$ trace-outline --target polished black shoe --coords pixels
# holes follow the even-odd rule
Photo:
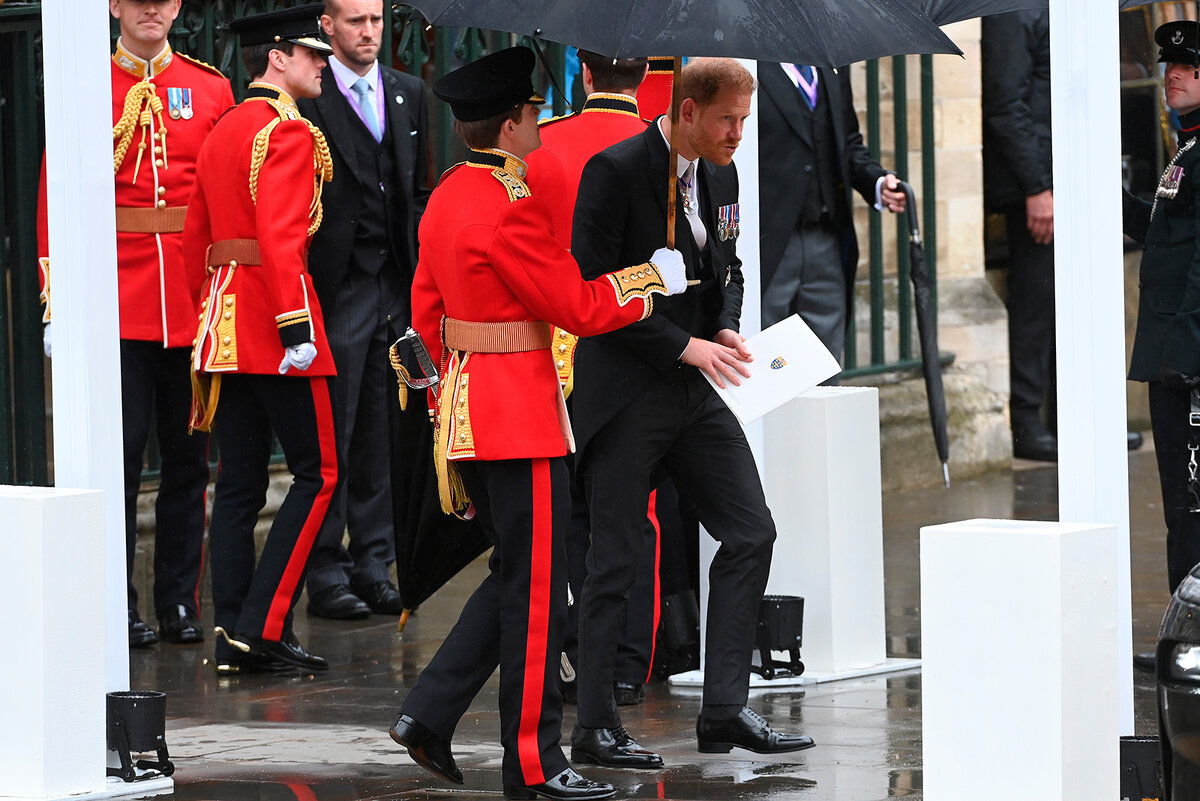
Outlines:
[[[354,592],[369,608],[372,613],[384,615],[400,615],[405,609],[398,589],[388,581],[380,581],[368,586],[355,588]]]
[[[307,608],[308,614],[323,618],[339,620],[350,620],[365,619],[370,615],[371,609],[366,603],[351,591],[348,585],[337,584],[311,594]]]
[[[503,790],[505,798],[521,801],[529,801],[540,795],[552,801],[581,801],[587,799],[604,799],[614,797],[617,792],[612,785],[587,779],[569,767],[548,782],[535,785],[504,785]]]
[[[614,698],[615,702],[618,706],[631,706],[643,703],[645,699],[645,686],[641,683],[633,683],[616,681],[613,685]]]
[[[297,666],[277,659],[261,657],[248,654],[216,659],[216,672],[219,677],[232,677],[259,674],[278,674],[294,673],[298,670]]]
[[[815,746],[813,740],[806,736],[779,733],[772,730],[765,719],[749,708],[744,707],[735,718],[721,719],[706,718],[703,713],[697,719],[696,729],[699,751],[703,753],[728,753],[732,747],[738,747],[762,754],[782,753],[803,750]]]
[[[130,648],[145,648],[155,645],[158,641],[158,635],[145,623],[141,619],[136,610],[130,609],[128,613],[128,639]]]
[[[1134,654],[1132,659],[1134,668],[1144,671],[1154,673],[1157,667],[1156,656],[1155,652],[1143,652]]]
[[[307,651],[300,643],[294,634],[289,634],[279,641],[267,640],[260,637],[240,634],[230,634],[219,626],[214,629],[217,635],[223,637],[232,648],[241,654],[265,660],[281,661],[305,670],[314,671],[323,671],[329,668],[328,662],[323,658]]]
[[[180,604],[159,611],[158,617],[160,626],[160,635],[169,642],[176,644],[190,644],[199,643],[204,640],[204,634],[199,622],[187,608]]]
[[[595,764],[608,767],[625,768],[662,768],[663,761],[660,755],[641,748],[622,726],[611,728],[587,728],[576,725],[571,737],[571,761],[580,764]]]
[[[1143,436],[1140,432],[1134,431],[1127,431],[1127,447],[1129,451],[1132,451],[1140,449],[1144,441]]]
[[[456,784],[463,784],[463,775],[456,765],[451,750],[450,740],[434,733],[423,725],[407,715],[400,714],[388,733],[394,741],[407,749],[408,754],[416,763],[432,773]]]
[[[1042,426],[1017,427],[1013,428],[1013,457],[1038,461],[1056,462],[1058,458],[1057,438]]]

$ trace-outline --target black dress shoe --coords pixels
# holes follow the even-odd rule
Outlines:
[[[354,620],[368,618],[372,609],[349,589],[349,585],[337,584],[326,588],[310,595],[307,611],[311,615],[323,618],[339,620]]]
[[[617,792],[612,785],[587,779],[569,767],[548,782],[535,785],[504,785],[503,790],[505,798],[521,801],[528,801],[540,795],[552,801],[580,801],[584,799],[604,799],[614,797]]]
[[[258,658],[265,661],[281,661],[305,670],[321,671],[329,669],[328,662],[323,658],[307,651],[292,632],[279,641],[268,640],[255,636],[236,634],[231,635],[219,626],[214,629],[217,635],[223,637],[232,648],[241,654]]]
[[[409,716],[401,713],[394,724],[389,730],[389,734],[394,741],[407,749],[409,756],[418,764],[427,770],[455,784],[463,784],[463,777],[454,760],[449,739],[436,734]]]
[[[249,655],[249,654],[216,659],[216,674],[221,677],[229,677],[259,674],[277,674],[294,673],[298,670],[297,666],[280,660]]]
[[[177,644],[192,644],[202,642],[204,638],[204,634],[195,616],[183,605],[174,605],[159,611],[158,616],[161,636],[169,642]]]
[[[1137,450],[1142,446],[1144,441],[1143,436],[1140,432],[1132,431],[1127,431],[1127,448],[1131,451]]]
[[[1157,663],[1156,662],[1156,654],[1153,652],[1142,652],[1133,654],[1133,665],[1136,669],[1152,673],[1156,672]]]
[[[614,728],[587,728],[576,725],[571,737],[571,761],[575,763],[588,763],[617,768],[662,768],[663,761],[660,755],[641,748],[622,726]]]
[[[615,703],[619,706],[631,706],[643,703],[645,698],[645,686],[641,683],[633,683],[616,681],[613,685]]]
[[[145,623],[141,620],[137,610],[129,609],[128,614],[128,639],[130,648],[145,648],[155,645],[158,641],[158,635]]]
[[[383,615],[400,615],[405,609],[398,589],[388,581],[380,581],[368,586],[356,588],[354,593],[367,604],[371,612]]]
[[[1043,427],[1039,426],[1017,427],[1013,429],[1013,454],[1015,458],[1019,458],[1039,461],[1056,462],[1058,458],[1057,438]]]
[[[706,718],[703,713],[698,717],[696,727],[699,751],[703,753],[728,753],[732,747],[738,747],[758,753],[769,754],[797,751],[813,747],[814,741],[806,736],[779,733],[772,730],[765,719],[747,707],[743,708],[737,717],[726,719]]]

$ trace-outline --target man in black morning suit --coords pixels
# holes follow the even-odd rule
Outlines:
[[[735,248],[738,180],[731,160],[750,107],[755,81],[745,69],[730,59],[695,59],[682,72],[677,169],[668,169],[669,121],[662,117],[644,133],[608,148],[587,162],[580,185],[573,224],[572,250],[586,278],[631,258],[642,260],[666,241],[666,194],[668,175],[680,177],[675,237],[691,278],[700,282],[682,295],[655,301],[655,316],[612,333],[580,340],[576,355],[573,423],[577,447],[577,472],[591,511],[592,541],[581,602],[578,683],[578,724],[572,736],[572,760],[621,767],[652,767],[662,764],[657,754],[642,750],[622,726],[613,695],[613,668],[622,609],[634,575],[633,562],[643,527],[645,499],[665,470],[705,527],[721,544],[711,568],[703,705],[697,723],[698,748],[705,752],[728,752],[733,745],[767,753],[811,747],[811,738],[776,733],[746,706],[750,663],[758,608],[768,577],[775,530],[750,449],[739,424],[700,373],[737,383],[748,374],[749,356],[738,333],[744,281]]]
[[[334,179],[324,189],[324,218],[309,250],[309,267],[325,317],[326,329],[338,372],[332,387],[341,480],[310,560],[307,582],[310,614],[339,619],[364,618],[370,613],[401,614],[402,603],[388,571],[394,559],[392,504],[385,393],[391,390],[387,346],[407,328],[410,317],[409,296],[416,255],[416,229],[427,200],[427,137],[425,87],[422,81],[377,62],[383,26],[382,0],[329,0],[321,23],[335,51],[322,75],[322,96],[301,103],[302,113],[325,133],[335,166]],[[349,550],[341,544],[349,526]]]
[[[853,104],[848,68],[836,71],[799,65],[762,62],[758,63],[760,176],[762,324],[764,328],[797,312],[837,359],[842,355],[858,257],[852,210],[852,189],[877,209],[904,211],[905,196],[896,189],[897,178],[874,159],[863,142]]]

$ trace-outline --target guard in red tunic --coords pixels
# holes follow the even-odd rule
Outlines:
[[[194,299],[204,276],[203,270],[188,272],[182,257],[182,233],[187,202],[193,189],[197,154],[219,116],[234,103],[228,80],[216,69],[172,50],[166,37],[180,9],[180,0],[111,0],[110,9],[122,31],[111,61],[116,214],[129,628],[130,647],[153,646],[159,636],[141,620],[133,577],[136,536],[136,504],[151,420],[155,420],[161,456],[161,477],[156,506],[153,608],[163,637],[173,643],[199,643],[204,636],[197,620],[208,473],[206,436],[188,436],[191,393],[188,362],[194,329]],[[50,265],[46,221],[45,169],[43,165],[39,210],[39,260],[47,356],[51,351]]]
[[[319,39],[320,5],[246,16],[229,26],[240,35],[243,61],[254,79],[244,101],[222,117],[201,152],[183,239],[188,267],[208,274],[199,298],[199,330],[193,353],[196,388],[194,423],[201,430],[214,423],[221,456],[210,530],[217,673],[286,670],[290,665],[308,670],[327,669],[326,660],[305,650],[291,630],[291,613],[301,591],[308,556],[329,504],[337,474],[328,378],[335,372],[306,259],[309,239],[321,222],[321,186],[332,177],[332,162],[322,134],[301,116],[293,98],[319,96],[324,56],[331,48]],[[265,500],[272,432],[278,438],[294,478],[255,564],[254,526]]]
[[[442,480],[444,508],[462,509],[467,496],[494,545],[490,573],[467,603],[457,623],[408,696],[390,734],[421,765],[452,782],[463,782],[449,747],[453,731],[480,689],[499,665],[503,789],[507,798],[593,799],[613,796],[611,785],[589,781],[572,770],[560,748],[561,700],[557,679],[567,602],[563,541],[571,509],[565,455],[574,448],[551,348],[551,324],[588,334],[609,331],[650,316],[653,292],[682,291],[686,283],[677,253],[661,250],[649,262],[587,282],[578,277],[576,262],[549,234],[551,209],[525,182],[525,158],[540,142],[532,83],[533,52],[522,47],[499,51],[439,79],[433,93],[451,104],[457,130],[471,149],[468,161],[450,170],[433,193],[420,227],[420,257],[413,285],[413,325],[440,366],[441,384],[436,394],[435,457]]]
[[[674,58],[661,56],[648,58],[648,74],[638,92],[638,104],[640,116],[648,122],[663,114],[669,113],[672,95]]]

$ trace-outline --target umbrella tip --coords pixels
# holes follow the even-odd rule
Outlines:
[[[949,489],[950,485],[950,479],[948,466],[948,462],[942,462],[944,482],[945,488]]]
[[[407,609],[403,609],[398,622],[397,629],[397,633],[402,633],[405,628],[412,610]]]

